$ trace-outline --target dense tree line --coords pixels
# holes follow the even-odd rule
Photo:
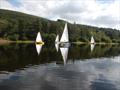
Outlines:
[[[54,21],[48,20],[44,18],[39,17],[26,14],[18,12],[13,11],[5,10],[0,9],[0,38],[2,38],[10,40],[35,40],[36,36],[38,31],[40,31],[44,41],[50,43],[50,42],[54,42],[56,36],[58,33],[61,37],[62,31],[63,33],[64,26],[66,21],[60,20]],[[105,28],[101,28],[84,25],[78,24],[73,23],[75,24],[68,23],[69,34],[70,36],[70,41],[73,42],[80,41],[85,42],[89,42],[92,35],[95,39],[97,42],[119,42],[120,44],[120,31],[115,29]]]

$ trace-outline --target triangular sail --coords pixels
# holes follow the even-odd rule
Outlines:
[[[40,45],[36,44],[36,48],[38,55],[40,54],[42,47],[42,45]]]
[[[55,42],[59,42],[59,35],[57,35]]]
[[[68,52],[69,48],[67,47],[68,48],[65,47],[61,47],[60,49],[63,59],[65,65],[67,60],[68,54]]]
[[[94,44],[95,42],[95,41],[92,35],[91,40],[91,44]]]
[[[66,22],[64,29],[60,42],[69,42],[69,38],[68,33],[67,23]]]
[[[38,42],[42,41],[42,38],[40,33],[39,31],[36,38],[36,42]]]

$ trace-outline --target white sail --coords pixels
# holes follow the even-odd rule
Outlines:
[[[94,50],[95,44],[91,44],[91,52]]]
[[[58,53],[59,50],[59,43],[55,43],[55,46]]]
[[[69,38],[68,33],[67,23],[66,22],[64,29],[60,42],[69,42]]]
[[[40,45],[36,44],[36,48],[38,55],[40,54],[42,47],[42,45]]]
[[[67,47],[68,48],[65,47],[61,47],[60,49],[63,59],[65,65],[67,60],[68,54],[68,52],[69,48]]]
[[[57,35],[55,42],[59,42],[59,35]]]
[[[42,41],[42,38],[40,33],[39,31],[36,38],[36,42],[38,42]]]
[[[91,44],[94,44],[95,42],[95,41],[92,35],[91,40]]]

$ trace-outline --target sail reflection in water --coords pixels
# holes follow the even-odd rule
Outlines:
[[[95,44],[91,44],[90,49],[91,47],[91,51],[92,53],[95,47]]]
[[[36,44],[36,50],[38,54],[39,55],[41,51],[42,47],[42,45],[38,44]]]
[[[58,53],[59,49],[59,43],[55,43],[55,47]]]
[[[64,66],[66,63],[68,55],[69,47],[60,47],[61,54],[62,54]]]

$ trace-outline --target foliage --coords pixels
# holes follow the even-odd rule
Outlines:
[[[18,12],[6,10],[0,9],[0,38],[2,38],[12,40],[35,40],[36,36],[38,31],[40,31],[44,41],[47,42],[54,42],[56,36],[58,33],[61,37],[64,27],[66,21],[61,20],[59,19],[56,21],[47,20],[47,19],[39,17],[26,14]],[[70,41],[73,42],[79,41],[84,42],[89,42],[92,35],[93,36],[94,36],[96,42],[113,42],[117,43],[118,41],[120,44],[120,31],[115,29],[105,28],[101,28],[84,25],[78,24],[73,23],[75,24],[68,23],[69,34],[70,36]]]

